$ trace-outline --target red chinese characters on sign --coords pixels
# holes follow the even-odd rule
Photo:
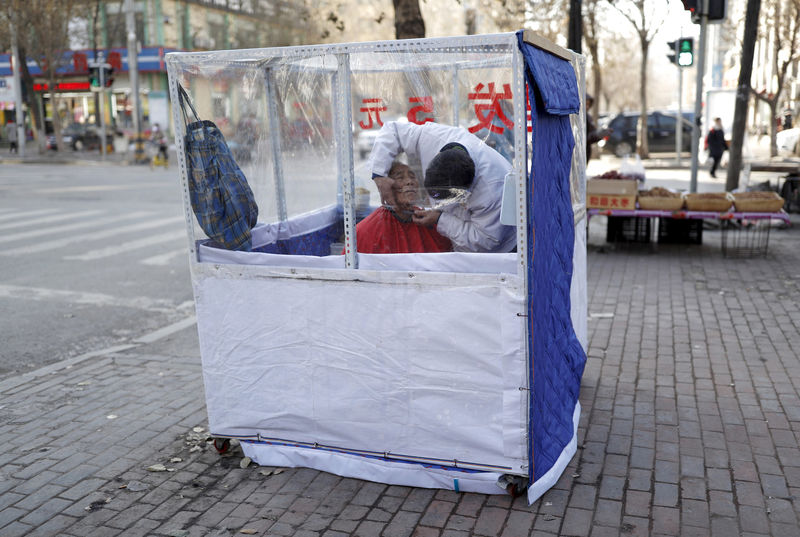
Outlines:
[[[422,97],[409,97],[409,104],[422,103],[409,109],[407,116],[409,122],[421,125],[427,122],[432,122],[434,118],[430,117],[421,118],[420,114],[434,114],[433,99],[429,96]]]
[[[488,91],[481,91],[485,88],[483,83],[479,83],[476,87],[474,92],[467,95],[470,101],[482,100],[490,102],[474,103],[475,114],[478,119],[479,123],[468,128],[469,132],[474,133],[485,128],[497,134],[502,134],[505,129],[501,126],[494,123],[495,117],[501,121],[507,128],[512,128],[514,124],[505,114],[500,102],[502,100],[512,100],[512,93],[509,84],[503,84],[503,93],[496,93],[494,83],[488,83]]]
[[[624,209],[629,210],[633,208],[631,198],[627,197],[620,197],[601,195],[587,195],[587,206],[595,208]]]
[[[368,106],[361,107],[358,111],[367,113],[368,124],[365,124],[363,120],[358,123],[362,129],[372,129],[374,124],[373,119],[373,112],[375,116],[374,120],[379,126],[383,126],[383,122],[380,116],[380,112],[386,111],[387,107],[382,104],[382,99],[378,98],[367,98],[362,99],[362,103]]]
[[[72,60],[74,72],[79,73],[88,73],[88,62],[87,55],[81,52],[74,52],[72,56]]]
[[[122,71],[122,58],[120,52],[116,51],[111,51],[108,55],[107,64],[108,62],[116,73]]]
[[[480,83],[475,87],[475,91],[468,94],[468,98],[472,102],[478,124],[468,127],[469,132],[474,133],[487,128],[491,133],[501,134],[515,126],[513,120],[507,115],[512,107],[503,104],[504,100],[510,102],[514,97],[509,84],[504,82],[502,92],[498,93],[494,81],[486,84]],[[433,96],[412,96],[407,99],[410,106],[406,116],[409,122],[420,125],[434,121],[434,107]],[[382,98],[363,98],[359,112],[367,114],[365,119],[359,120],[359,126],[366,130],[374,128],[375,124],[379,127],[384,125],[380,114],[387,111],[387,107],[384,103]],[[526,113],[527,131],[532,133],[531,105],[526,91]]]

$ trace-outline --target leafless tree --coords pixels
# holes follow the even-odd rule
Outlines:
[[[591,62],[591,78],[593,86],[592,93],[595,97],[592,110],[590,111],[596,118],[598,115],[600,101],[599,97],[601,93],[602,85],[602,68],[600,60],[601,25],[599,19],[601,7],[601,0],[585,0],[583,4],[583,38],[586,44],[586,48]]]
[[[761,0],[748,0],[747,4],[741,53],[740,70],[731,139],[730,153],[726,181],[726,190],[731,191],[739,187],[739,177],[742,160],[742,145],[745,131],[747,110],[749,99],[755,43],[757,36],[757,29]]]
[[[777,153],[777,145],[776,141],[778,109],[789,82],[787,75],[791,66],[800,59],[800,0],[769,0],[764,4],[765,9],[761,21],[759,32],[763,39],[768,40],[772,49],[772,71],[774,84],[770,88],[752,89],[753,93],[759,101],[766,103],[770,110],[770,155],[774,157]]]
[[[46,0],[6,0],[6,15],[11,20],[16,22],[17,34],[21,57],[34,59],[47,81],[51,100],[53,127],[59,149],[62,149],[61,126],[58,110],[58,99],[57,82],[60,77],[58,72],[69,60],[64,51],[69,50],[69,25],[70,17],[78,13],[78,0],[63,0],[57,3]],[[43,118],[38,117],[39,132],[43,135],[44,127]],[[42,148],[44,136],[40,136],[40,148]],[[24,66],[21,73],[26,77]],[[36,105],[32,103],[32,107],[36,111]],[[40,115],[35,111],[35,117]]]
[[[665,2],[650,0],[611,0],[611,5],[633,26],[638,37],[641,54],[641,59],[639,81],[640,117],[637,140],[637,152],[643,158],[647,158],[649,154],[647,131],[647,70],[650,45],[666,19],[667,7]]]

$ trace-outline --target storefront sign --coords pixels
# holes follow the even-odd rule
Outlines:
[[[14,94],[13,77],[0,77],[0,102],[9,102],[13,103],[15,99]]]

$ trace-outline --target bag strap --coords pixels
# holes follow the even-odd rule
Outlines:
[[[199,122],[200,119],[194,107],[188,94],[182,86],[183,85],[178,84],[178,89],[180,105],[181,109],[184,119],[186,125],[190,124],[190,119],[186,110],[186,106],[188,106],[192,113],[194,117],[194,122]]]

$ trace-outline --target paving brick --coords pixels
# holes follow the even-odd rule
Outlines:
[[[653,506],[652,513],[653,524],[652,528],[654,534],[679,535],[680,523],[680,512],[678,509],[669,507]]]
[[[504,527],[501,537],[511,537],[528,535],[533,525],[536,514],[531,512],[516,510],[512,510],[509,514]]]
[[[428,489],[413,489],[408,495],[402,505],[403,510],[408,511],[423,512],[427,507],[435,495],[435,491]]]
[[[22,499],[14,504],[17,508],[28,511],[32,511],[40,506],[63,491],[65,487],[49,484],[40,488],[34,492],[26,496]]]
[[[483,506],[486,499],[484,495],[469,493],[465,493],[462,497],[457,506],[455,512],[459,515],[470,517],[476,517],[479,511]]]
[[[610,476],[606,475],[602,480],[599,493],[599,497],[620,500],[622,500],[625,482],[625,477]]]
[[[455,508],[455,504],[450,502],[434,500],[429,505],[419,522],[421,525],[439,528],[444,527],[447,520]]]
[[[508,510],[495,507],[485,507],[480,513],[476,521],[473,531],[474,535],[484,535],[493,537],[499,535],[501,530],[508,515]]]
[[[73,502],[64,499],[56,498],[52,498],[47,501],[20,519],[20,522],[36,527],[46,522],[69,507]]]
[[[739,507],[739,521],[742,531],[765,534],[769,534],[769,522],[765,510],[766,509],[743,505]]]
[[[29,525],[24,524],[19,522],[14,522],[4,527],[0,527],[3,537],[28,537],[34,529],[34,528]]]
[[[385,528],[383,534],[384,537],[408,537],[412,534],[420,519],[420,514],[415,512],[405,511],[399,511]]]
[[[707,502],[687,499],[683,499],[681,503],[681,521],[684,526],[693,526],[706,529],[710,527],[709,520],[709,507]]]

